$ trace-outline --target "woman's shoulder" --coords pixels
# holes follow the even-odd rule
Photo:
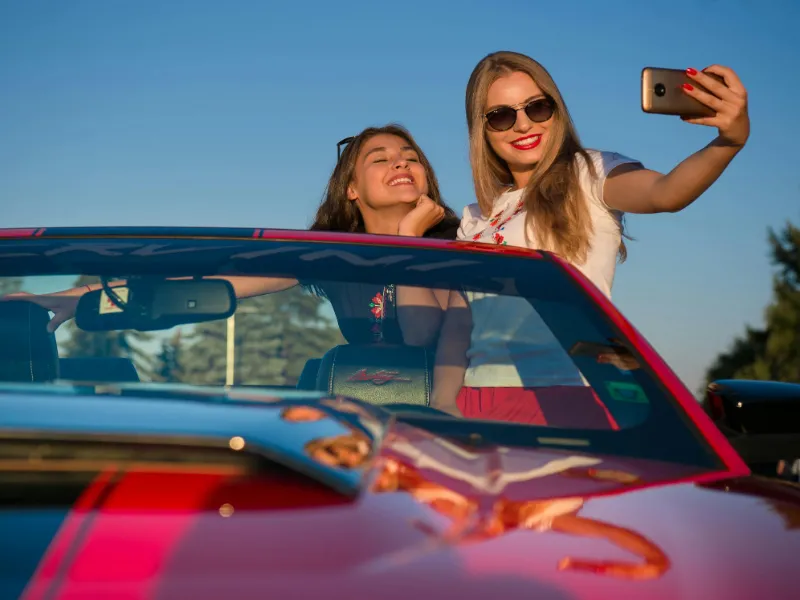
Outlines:
[[[480,219],[482,216],[482,212],[478,203],[478,202],[466,205],[462,212],[462,221],[470,221]]]
[[[641,162],[617,152],[605,151],[590,149],[586,149],[576,155],[578,170],[579,184],[586,197],[592,204],[601,209],[598,215],[605,215],[611,210],[603,199],[605,181],[614,169],[622,165],[629,164],[641,165]],[[591,161],[591,165],[587,163],[587,159]]]
[[[582,152],[577,153],[575,157],[579,169],[583,175],[588,172],[587,158],[591,163],[595,176],[600,179],[605,179],[613,169],[624,164],[640,164],[640,161],[617,152],[592,149],[586,149]]]

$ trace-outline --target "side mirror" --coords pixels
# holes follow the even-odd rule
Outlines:
[[[720,380],[709,384],[702,406],[750,468],[765,475],[776,476],[779,463],[786,461],[792,463],[800,457],[800,384],[765,381],[733,380]]]
[[[228,281],[219,279],[180,280],[141,279],[128,281],[126,285],[88,292],[81,297],[76,310],[76,326],[86,331],[111,331],[131,329],[141,331],[162,330],[185,324],[191,324],[228,318],[236,311],[237,301],[234,289]]]

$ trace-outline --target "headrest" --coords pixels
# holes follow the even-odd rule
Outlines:
[[[47,310],[31,302],[19,300],[2,300],[0,306],[0,381],[9,382],[37,382],[52,381],[58,377],[59,370],[58,353],[54,334],[47,331],[47,326],[50,318]]]
[[[371,344],[359,345],[351,344],[334,347],[323,356],[317,379],[317,389],[336,395],[344,395],[377,405],[401,403],[429,405],[432,385],[432,353],[423,347],[389,346]]]
[[[316,358],[308,360],[305,364],[303,369],[299,377],[296,387],[302,390],[316,390],[317,377],[322,359]]]
[[[139,382],[140,378],[132,360],[124,357],[78,357],[74,358],[61,358],[60,363],[60,379],[83,382]]]

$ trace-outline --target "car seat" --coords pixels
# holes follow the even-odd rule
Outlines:
[[[303,369],[299,377],[296,387],[300,390],[316,390],[317,378],[321,362],[322,362],[320,358],[314,358],[308,360],[305,364]]]
[[[0,360],[0,382],[51,382],[59,377],[59,364],[58,353],[54,334],[46,330],[50,319],[48,310],[33,303],[22,300],[9,300],[0,302]]]
[[[140,378],[133,361],[129,358],[123,357],[72,357],[60,359],[60,379],[82,382],[139,382]]]
[[[334,347],[322,357],[317,375],[316,388],[333,395],[344,395],[377,405],[400,403],[429,406],[432,386],[433,352],[426,348],[401,345],[359,344],[346,344]]]

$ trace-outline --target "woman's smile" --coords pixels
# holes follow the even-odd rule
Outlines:
[[[531,134],[519,138],[512,141],[511,144],[513,148],[524,151],[533,149],[540,145],[542,134]]]

